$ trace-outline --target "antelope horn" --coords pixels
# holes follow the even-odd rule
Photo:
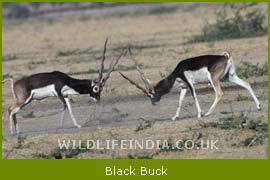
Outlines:
[[[134,62],[137,70],[140,74],[140,76],[145,85],[147,90],[150,92],[154,89],[153,88],[152,84],[149,83],[149,81],[145,76],[142,70],[139,66],[135,60],[132,55],[131,49],[128,47],[128,51]]]
[[[138,84],[136,83],[132,80],[120,72],[118,71],[121,76],[125,79],[127,80],[133,85],[139,89],[144,93],[147,95],[148,95],[148,94],[147,90],[146,90]]]
[[[138,71],[140,74],[140,76],[142,80],[145,84],[145,85],[149,92],[153,90],[153,88],[152,84],[149,83],[149,81],[145,76],[143,72],[140,68],[139,65],[136,65],[136,67]]]
[[[102,58],[101,63],[99,74],[98,82],[101,83],[103,76],[104,66],[104,62],[106,58],[106,51],[107,47],[108,37],[105,42],[104,47]]]
[[[105,77],[104,78],[103,83],[102,81],[103,86],[104,86],[106,82],[109,78],[111,73],[113,72],[115,67],[118,63],[121,57],[127,53],[123,50],[121,54],[118,56],[116,60],[111,62],[110,65],[109,69]]]

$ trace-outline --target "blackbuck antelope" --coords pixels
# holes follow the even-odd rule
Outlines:
[[[181,89],[179,100],[179,104],[175,115],[171,120],[176,120],[179,116],[181,107],[188,88],[191,92],[191,93],[194,98],[198,114],[198,118],[210,115],[214,110],[217,104],[221,98],[223,94],[220,84],[220,79],[226,76],[232,82],[248,90],[253,98],[259,111],[261,109],[260,104],[251,87],[250,84],[244,81],[237,76],[236,72],[236,68],[234,64],[232,56],[227,51],[222,55],[207,55],[195,57],[184,60],[179,63],[172,73],[165,78],[160,81],[154,86],[152,85],[151,81],[146,78],[143,72],[140,68],[135,62],[137,70],[140,74],[141,78],[145,85],[145,88],[141,86],[120,72],[121,76],[130,82],[130,83],[138,88],[150,98],[153,105],[160,101],[161,97],[166,94],[170,92],[176,82],[178,82]],[[215,99],[212,105],[208,111],[203,115],[201,112],[201,110],[194,86],[194,85],[198,83],[210,83],[213,88],[215,92]]]
[[[50,97],[58,97],[64,105],[64,110],[61,118],[60,125],[63,126],[63,120],[66,109],[67,109],[69,113],[73,123],[77,128],[82,128],[77,122],[73,114],[71,106],[69,100],[68,96],[70,95],[89,94],[91,98],[95,101],[99,101],[102,90],[119,60],[124,53],[124,51],[113,61],[110,64],[107,74],[103,78],[104,66],[104,62],[106,58],[106,53],[107,39],[104,45],[104,49],[101,61],[101,66],[99,72],[99,76],[96,80],[86,79],[77,79],[73,78],[62,72],[56,71],[45,73],[34,74],[16,81],[12,79],[7,79],[2,82],[11,81],[11,84],[13,95],[16,101],[15,103],[8,107],[8,111],[10,122],[10,130],[13,135],[13,124],[17,133],[19,133],[19,129],[16,118],[16,113],[21,109],[28,104],[33,100],[41,100]]]

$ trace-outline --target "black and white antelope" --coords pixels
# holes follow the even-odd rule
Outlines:
[[[69,113],[73,123],[77,128],[82,128],[77,122],[73,114],[71,106],[69,100],[68,96],[70,95],[89,94],[91,98],[95,101],[99,101],[102,90],[122,55],[124,51],[113,61],[111,61],[107,74],[103,78],[104,66],[104,62],[106,58],[106,53],[107,39],[104,45],[104,49],[101,62],[101,66],[99,72],[99,76],[96,80],[86,79],[77,79],[73,78],[62,72],[56,71],[44,73],[34,74],[16,81],[12,79],[7,79],[2,82],[11,81],[12,92],[16,102],[8,107],[8,111],[10,122],[10,131],[13,135],[13,124],[17,134],[20,133],[16,118],[16,113],[33,100],[41,100],[50,97],[58,97],[64,105],[64,110],[61,118],[60,125],[63,126],[63,120],[66,109],[67,109]]]
[[[223,55],[205,55],[191,58],[181,61],[170,75],[160,81],[154,86],[152,85],[151,81],[146,78],[143,72],[137,64],[136,65],[137,70],[140,74],[141,78],[145,85],[145,88],[141,86],[120,72],[121,76],[130,82],[130,83],[138,88],[150,98],[153,105],[160,101],[161,97],[166,94],[170,92],[176,82],[178,82],[181,89],[179,100],[179,104],[175,115],[172,120],[179,118],[181,106],[182,106],[184,98],[188,89],[190,89],[191,93],[194,98],[198,114],[197,117],[199,118],[210,115],[214,110],[217,104],[220,100],[223,94],[220,84],[220,79],[226,76],[232,82],[248,90],[253,98],[256,104],[257,109],[260,110],[261,109],[259,100],[258,100],[249,83],[246,82],[239,78],[236,73],[236,68],[234,64],[233,59],[229,52],[224,52]],[[194,85],[198,83],[210,83],[213,88],[215,92],[215,99],[212,105],[208,111],[204,115],[202,113],[196,93]]]

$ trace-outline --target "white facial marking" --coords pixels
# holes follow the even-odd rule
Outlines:
[[[97,102],[97,99],[93,97],[90,97],[90,98],[93,102]]]
[[[65,96],[68,95],[75,95],[79,94],[79,93],[70,87],[66,85],[62,88],[61,93],[63,93],[61,94]]]
[[[185,71],[184,74],[190,83],[194,84],[199,83],[208,82],[208,76],[209,72],[207,68],[205,67],[202,68],[195,71]]]
[[[150,98],[154,98],[153,94],[148,93],[148,95]]]
[[[32,96],[33,94],[33,99],[43,99],[47,97],[50,97],[57,96],[57,94],[55,90],[55,86],[53,85],[49,85],[41,88],[35,89],[34,88],[31,92]]]

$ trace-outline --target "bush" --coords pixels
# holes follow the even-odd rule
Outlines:
[[[148,13],[149,14],[157,15],[162,14],[173,13],[175,12],[180,8],[176,6],[172,7],[157,7],[149,10]]]
[[[25,146],[25,141],[27,138],[27,136],[18,135],[17,137],[17,141],[15,145],[14,144],[13,148],[18,149],[24,148]]]
[[[202,127],[207,128],[211,127],[212,128],[217,128],[225,130],[237,129],[241,130],[245,129],[250,130],[252,130],[256,132],[262,132],[267,133],[268,131],[268,124],[261,121],[262,120],[257,120],[255,121],[250,119],[246,114],[242,113],[239,115],[233,115],[221,118],[216,122],[211,122],[203,124]]]
[[[31,155],[35,158],[42,159],[65,159],[74,158],[78,156],[80,154],[90,151],[87,146],[86,144],[81,144],[81,147],[71,148],[67,148],[69,149],[57,147],[52,151],[48,154],[40,153],[35,153]]]
[[[249,147],[259,145],[263,145],[263,144],[267,138],[267,134],[261,134],[257,135],[257,134],[250,137],[245,138],[244,140],[240,142],[240,145],[244,146],[248,146]]]
[[[257,3],[225,3],[223,7],[216,15],[216,24],[211,24],[207,23],[203,26],[201,35],[196,35],[188,39],[188,43],[199,42],[205,42],[222,40],[227,39],[232,39],[250,37],[254,37],[259,36],[266,35],[268,30],[267,26],[263,25],[266,19],[266,14],[261,12],[261,9],[253,8]],[[228,10],[232,11],[233,16],[229,16]]]
[[[2,56],[2,61],[10,61],[18,59],[17,58],[16,54],[12,54],[10,55],[6,55]]]
[[[21,116],[24,118],[35,118],[37,116],[35,116],[33,111],[30,112],[24,115]]]
[[[239,66],[237,68],[237,75],[241,78],[247,78],[251,77],[264,76],[268,75],[268,67],[267,63],[263,64],[264,65],[259,65],[259,63],[255,64],[254,64],[247,62],[241,62]]]
[[[139,124],[137,128],[136,127],[135,132],[141,131],[147,129],[151,128],[153,126],[154,122],[154,121],[149,120],[142,118],[141,119],[143,122]]]

